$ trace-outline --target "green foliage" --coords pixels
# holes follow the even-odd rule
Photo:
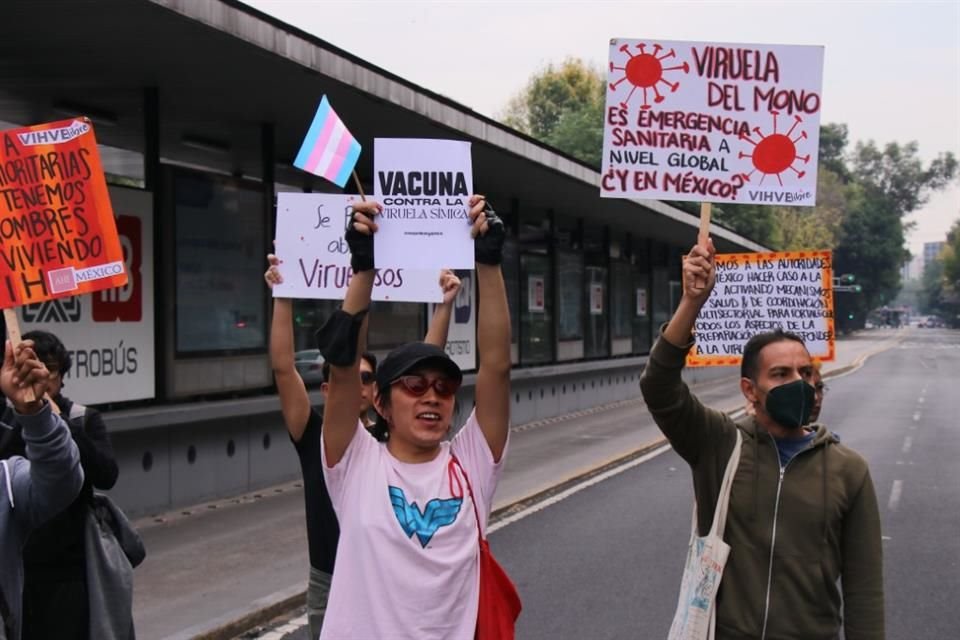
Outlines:
[[[525,88],[511,99],[500,118],[507,125],[513,127],[584,161],[599,167],[602,149],[604,92],[605,79],[601,71],[576,58],[569,58],[557,66],[549,64],[532,77]]]
[[[923,299],[925,312],[938,314],[953,326],[960,326],[960,219],[957,219],[947,236],[947,242],[938,258],[925,266],[923,278]]]

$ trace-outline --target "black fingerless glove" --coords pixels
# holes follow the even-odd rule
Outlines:
[[[358,339],[363,320],[369,310],[363,310],[353,315],[340,309],[333,313],[315,335],[317,346],[326,361],[333,366],[343,367],[351,365],[356,361],[358,349]]]
[[[353,219],[354,215],[352,212],[349,224],[344,237],[351,251],[351,267],[354,273],[358,273],[374,269],[374,240],[372,235],[367,235],[359,232],[353,226]]]
[[[493,265],[500,265],[502,261],[503,249],[506,234],[504,222],[495,212],[488,202],[484,202],[484,213],[486,217],[488,228],[486,234],[478,235],[475,239],[475,261],[480,264]]]

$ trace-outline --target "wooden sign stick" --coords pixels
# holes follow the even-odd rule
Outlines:
[[[700,223],[698,237],[698,245],[705,247],[709,238],[709,234],[711,215],[711,202],[701,202]],[[702,289],[706,286],[706,282],[698,278],[694,284],[695,288]]]
[[[15,308],[6,308],[3,310],[8,336],[14,351],[22,340],[18,317]],[[27,388],[25,399],[28,402],[33,402],[36,398],[33,392],[32,388]]]

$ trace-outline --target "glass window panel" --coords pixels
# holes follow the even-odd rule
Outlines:
[[[670,305],[669,274],[667,267],[655,267],[652,273],[653,277],[652,289],[652,307],[654,328],[658,329],[661,325],[669,320],[672,310]]]
[[[264,266],[265,224],[262,192],[248,184],[226,178],[178,170],[175,174],[174,200],[176,232],[176,350],[181,353],[263,349],[266,343],[265,314],[267,289],[261,283]]]
[[[635,270],[633,276],[634,301],[633,322],[633,352],[639,354],[648,353],[651,347],[652,326],[650,279],[649,274]]]
[[[425,335],[424,324],[425,305],[420,303],[374,301],[371,306],[369,328],[369,349],[374,350],[388,350],[408,342],[421,341]]]
[[[607,269],[602,267],[589,266],[585,268],[586,280],[586,289],[585,293],[588,309],[585,338],[584,353],[586,357],[601,357],[609,355],[608,343],[609,323],[609,306],[607,284]]]
[[[521,349],[520,358],[522,364],[550,362],[553,358],[552,317],[552,287],[549,259],[545,256],[524,253],[521,257],[521,326]]]
[[[558,250],[557,254],[558,298],[558,316],[559,340],[578,340],[583,338],[583,288],[582,284],[584,271],[582,255],[570,251]]]
[[[631,336],[633,331],[633,318],[635,314],[635,292],[633,288],[633,275],[631,266],[628,262],[619,261],[612,264],[612,280],[611,307],[613,338],[627,338]]]

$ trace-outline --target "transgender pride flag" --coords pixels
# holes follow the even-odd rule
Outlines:
[[[294,162],[294,166],[315,175],[328,179],[342,188],[348,179],[356,164],[362,147],[347,129],[324,96]]]

